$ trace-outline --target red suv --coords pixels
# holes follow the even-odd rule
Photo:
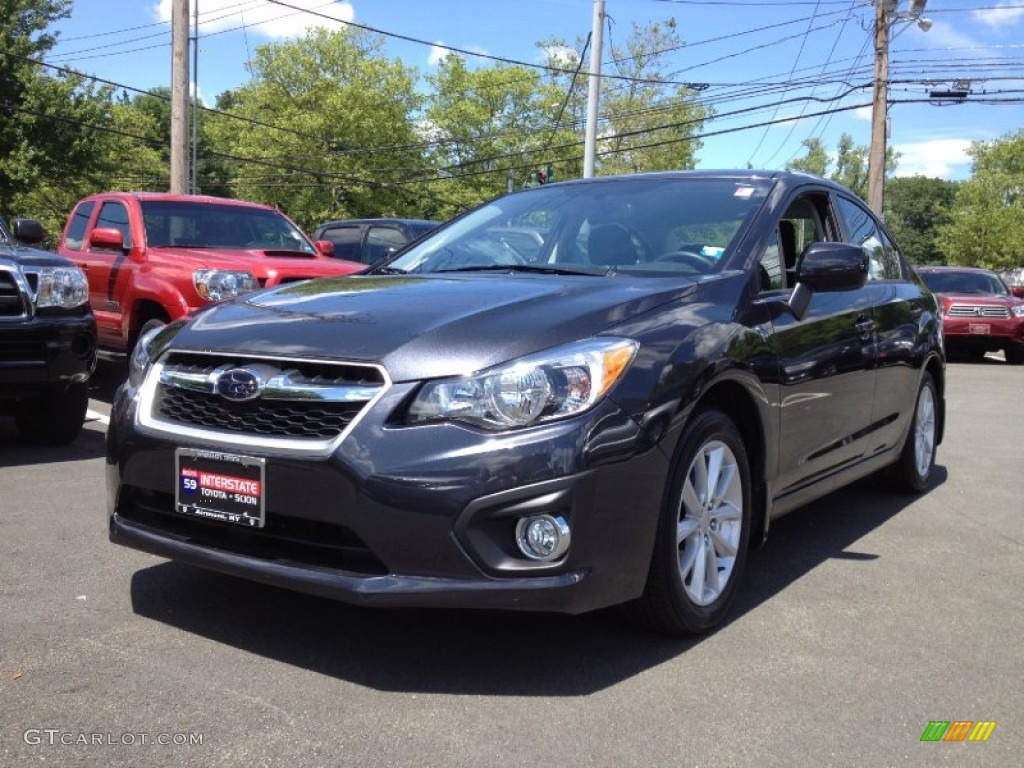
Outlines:
[[[177,319],[211,303],[261,288],[312,278],[353,273],[366,266],[333,258],[332,243],[311,241],[294,222],[273,207],[244,201],[189,195],[111,192],[89,196],[78,202],[65,227],[57,251],[85,270],[89,284],[89,298],[96,320],[101,356],[112,360],[125,356],[143,331]]]
[[[985,269],[961,267],[919,267],[917,272],[933,292],[937,294],[942,304],[943,334],[950,355],[958,353],[979,358],[989,351],[1004,351],[1007,362],[1016,365],[1024,364],[1024,300],[1007,286],[995,273]]]

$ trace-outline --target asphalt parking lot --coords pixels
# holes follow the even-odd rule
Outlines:
[[[108,544],[105,533],[104,431],[114,376],[107,370],[94,383],[93,418],[76,444],[66,449],[37,449],[18,443],[12,423],[0,423],[0,766],[525,766],[1014,766],[1024,751],[1024,491],[1024,370],[990,357],[978,364],[951,363],[948,368],[948,425],[933,489],[921,497],[893,496],[869,479],[779,520],[765,547],[752,554],[739,603],[729,622],[711,636],[689,641],[668,640],[633,628],[608,611],[577,617],[524,614],[364,610],[197,570]],[[933,721],[996,721],[988,742],[921,742],[926,726]]]

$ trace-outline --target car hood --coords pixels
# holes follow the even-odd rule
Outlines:
[[[255,355],[382,362],[395,382],[470,373],[550,347],[599,334],[660,305],[679,300],[695,290],[695,283],[685,278],[659,278],[466,274],[462,275],[387,276],[371,275],[328,279],[287,286],[254,294],[204,310],[173,340],[175,350],[232,352]]]
[[[152,247],[147,250],[151,256],[156,255],[169,263],[193,268],[226,269],[250,271],[257,278],[272,277],[276,274],[297,277],[313,277],[348,274],[366,268],[363,264],[293,251],[250,249],[186,248],[160,248]]]
[[[940,293],[939,296],[947,305],[956,303],[957,304],[991,305],[996,306],[1014,306],[1024,303],[1024,300],[1018,298],[1014,296],[1004,296],[993,294],[965,293]]]
[[[69,260],[53,253],[13,243],[0,242],[0,260],[24,266],[68,266],[73,264]]]

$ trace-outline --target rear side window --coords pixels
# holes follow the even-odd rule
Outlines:
[[[335,227],[324,231],[322,237],[335,245],[335,257],[359,262],[362,231],[359,227]]]
[[[406,244],[409,240],[403,232],[396,228],[392,227],[372,226],[368,232],[363,257],[363,261],[367,263],[373,263],[386,257]]]
[[[121,202],[105,202],[102,206],[95,226],[115,229],[121,232],[124,248],[132,248],[132,241],[128,215],[126,208]]]
[[[893,243],[877,224],[871,214],[863,207],[847,198],[839,197],[837,203],[839,214],[843,218],[851,242],[861,246],[867,251],[869,259],[869,280],[900,280],[903,276],[898,253]]]
[[[65,248],[76,251],[81,250],[85,232],[95,205],[95,201],[87,201],[82,203],[76,208],[71,217],[64,243]]]

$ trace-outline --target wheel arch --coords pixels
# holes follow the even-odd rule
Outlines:
[[[946,417],[945,408],[945,369],[940,359],[936,356],[931,356],[926,363],[924,367],[924,371],[930,374],[937,390],[938,402],[937,415],[938,419],[936,439],[936,445],[941,444],[943,437]]]
[[[760,547],[766,536],[768,515],[766,474],[767,456],[765,428],[755,395],[745,386],[735,379],[723,379],[708,388],[694,404],[691,414],[704,407],[713,407],[723,412],[733,422],[740,434],[747,452],[753,497],[751,513],[752,527],[749,540],[752,547]]]

